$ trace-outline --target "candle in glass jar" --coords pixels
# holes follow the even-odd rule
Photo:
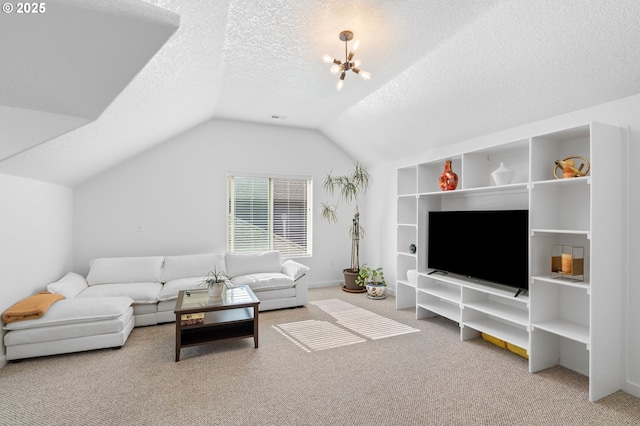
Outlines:
[[[572,272],[572,254],[567,253],[563,253],[562,256],[562,272],[565,273],[571,274]]]

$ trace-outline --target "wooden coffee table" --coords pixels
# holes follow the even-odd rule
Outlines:
[[[176,316],[176,347],[175,362],[179,361],[181,348],[185,347],[205,344],[215,341],[225,339],[254,337],[255,348],[258,348],[258,321],[259,311],[258,306],[260,302],[248,286],[240,286],[226,289],[220,296],[210,297],[206,289],[191,290],[179,292],[174,312]]]

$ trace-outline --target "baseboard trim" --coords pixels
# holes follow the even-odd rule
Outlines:
[[[6,355],[2,355],[0,358],[0,368],[2,368],[7,364]]]
[[[341,286],[343,282],[339,281],[328,281],[326,282],[313,283],[308,284],[308,288],[319,288],[324,287]],[[390,295],[395,297],[396,293],[395,288],[391,287],[392,286],[387,286],[387,288],[386,292]]]
[[[324,282],[320,282],[310,283],[308,284],[308,288],[318,288],[323,287],[340,286],[342,282],[338,281],[328,281]]]
[[[640,385],[627,381],[623,389],[623,391],[629,394],[638,398],[640,398]]]

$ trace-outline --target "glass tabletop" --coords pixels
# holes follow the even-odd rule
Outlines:
[[[252,292],[245,286],[237,287],[225,288],[221,294],[217,296],[209,296],[207,289],[197,289],[186,291],[181,291],[175,310],[178,311],[195,309],[200,308],[229,306],[254,303],[259,301]]]

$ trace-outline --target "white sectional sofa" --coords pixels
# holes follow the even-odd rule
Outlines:
[[[47,355],[121,346],[125,343],[133,327],[143,326],[175,321],[174,307],[179,291],[204,287],[202,280],[211,270],[225,271],[229,277],[227,285],[249,285],[260,301],[260,311],[302,306],[307,303],[307,285],[303,277],[309,268],[292,260],[283,261],[278,251],[256,253],[214,253],[174,256],[162,256],[99,258],[90,261],[90,269],[86,279],[79,274],[69,273],[60,280],[47,286],[47,291],[64,294],[65,299],[54,303],[40,319],[13,322],[3,326],[7,332],[4,338],[7,360],[12,360]]]

